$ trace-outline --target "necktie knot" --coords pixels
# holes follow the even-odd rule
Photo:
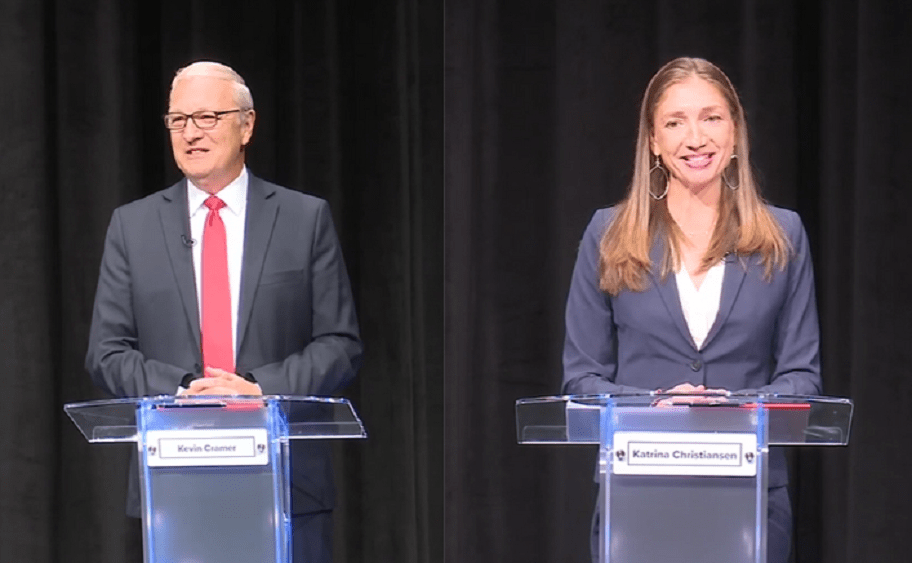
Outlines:
[[[217,212],[222,208],[226,207],[226,203],[218,197],[214,196],[210,196],[205,200],[204,205],[211,211]]]

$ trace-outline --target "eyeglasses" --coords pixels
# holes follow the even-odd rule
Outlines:
[[[231,109],[233,110],[215,111],[198,111],[191,114],[175,113],[168,113],[163,116],[164,122],[167,129],[175,131],[184,129],[190,119],[197,128],[206,130],[215,128],[222,117],[228,114],[245,111],[241,109]]]

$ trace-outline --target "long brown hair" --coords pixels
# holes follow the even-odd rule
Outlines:
[[[651,162],[650,142],[654,131],[654,117],[658,105],[668,88],[696,76],[715,86],[726,100],[735,125],[737,156],[723,173],[727,178],[737,178],[737,189],[722,188],[716,225],[702,263],[702,268],[709,268],[731,251],[741,255],[759,254],[768,280],[772,276],[773,268],[784,269],[792,249],[787,238],[761,197],[750,165],[747,126],[742,106],[735,90],[728,78],[718,67],[701,58],[677,58],[664,65],[650,80],[641,104],[633,177],[626,198],[618,205],[617,214],[601,238],[599,267],[600,289],[612,295],[618,295],[622,290],[641,291],[646,289],[648,273],[653,266],[649,254],[653,241],[660,237],[665,243],[659,272],[662,279],[679,266],[678,244],[683,234],[670,217],[666,199],[655,200],[650,194],[660,195],[665,188],[664,184],[654,186],[650,176]]]

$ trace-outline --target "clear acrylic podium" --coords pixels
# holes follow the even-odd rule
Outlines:
[[[290,440],[366,438],[364,427],[347,400],[334,398],[277,396],[229,398],[225,397],[185,398],[163,396],[157,397],[86,402],[65,405],[65,411],[90,443],[135,442],[138,449],[144,537],[144,563],[231,563],[246,561],[286,563],[290,562]]]
[[[592,395],[520,399],[516,404],[517,437],[520,444],[599,444],[598,468],[601,499],[599,559],[602,563],[766,563],[768,446],[847,445],[852,412],[852,401],[837,398],[770,395]]]

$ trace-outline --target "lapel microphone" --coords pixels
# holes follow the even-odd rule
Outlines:
[[[189,248],[193,247],[196,243],[195,239],[188,238],[185,234],[181,234],[181,238],[183,245]]]

